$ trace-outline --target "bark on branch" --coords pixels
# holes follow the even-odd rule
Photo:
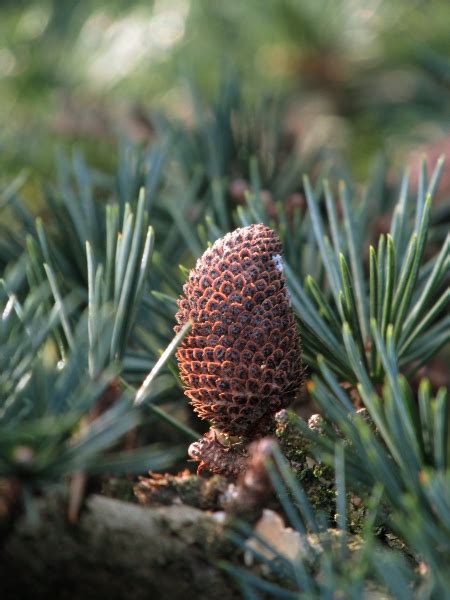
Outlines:
[[[230,555],[232,550],[225,540],[222,527],[211,514],[185,505],[155,508],[144,507],[100,496],[93,496],[88,499],[86,508],[76,526],[68,525],[62,503],[52,498],[41,501],[39,525],[33,526],[25,520],[19,521],[0,549],[0,598],[19,600],[57,598],[61,600],[89,599],[128,600],[179,599],[232,600],[241,596],[224,572],[217,568],[217,560]]]

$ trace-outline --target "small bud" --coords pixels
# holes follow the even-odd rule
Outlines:
[[[14,449],[13,456],[14,462],[24,465],[30,465],[34,458],[34,453],[33,449],[27,446],[18,446]]]

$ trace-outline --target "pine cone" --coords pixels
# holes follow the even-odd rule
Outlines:
[[[238,229],[220,239],[200,257],[183,289],[184,294],[179,300],[176,331],[189,319],[193,322],[192,329],[177,352],[181,379],[186,387],[186,393],[198,415],[209,422],[223,434],[251,440],[261,437],[273,430],[273,414],[291,404],[298,392],[303,378],[298,334],[284,279],[281,241],[273,230],[261,224]]]

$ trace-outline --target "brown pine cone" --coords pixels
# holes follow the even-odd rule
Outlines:
[[[220,239],[200,257],[183,289],[184,295],[179,299],[176,332],[190,319],[193,323],[192,329],[177,352],[180,375],[195,411],[223,434],[251,440],[261,437],[273,430],[273,417],[275,413],[291,404],[299,390],[302,380],[302,367],[298,333],[290,304],[283,273],[282,246],[276,232],[260,224],[238,229]]]

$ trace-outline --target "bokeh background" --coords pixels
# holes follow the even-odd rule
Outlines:
[[[450,3],[444,0],[252,0],[228,2],[217,0],[35,0],[2,0],[0,7],[0,179],[4,181],[25,167],[42,179],[52,174],[57,149],[75,145],[86,153],[91,164],[110,166],[115,160],[118,137],[145,144],[154,134],[154,117],[161,114],[192,122],[196,97],[207,103],[220,95],[224,79],[233,78],[244,101],[253,104],[263,97],[280,99],[284,102],[283,123],[307,154],[322,146],[339,152],[357,179],[365,178],[376,157],[387,156],[393,165],[409,162],[414,148],[415,155],[425,149],[432,159],[450,146]]]

